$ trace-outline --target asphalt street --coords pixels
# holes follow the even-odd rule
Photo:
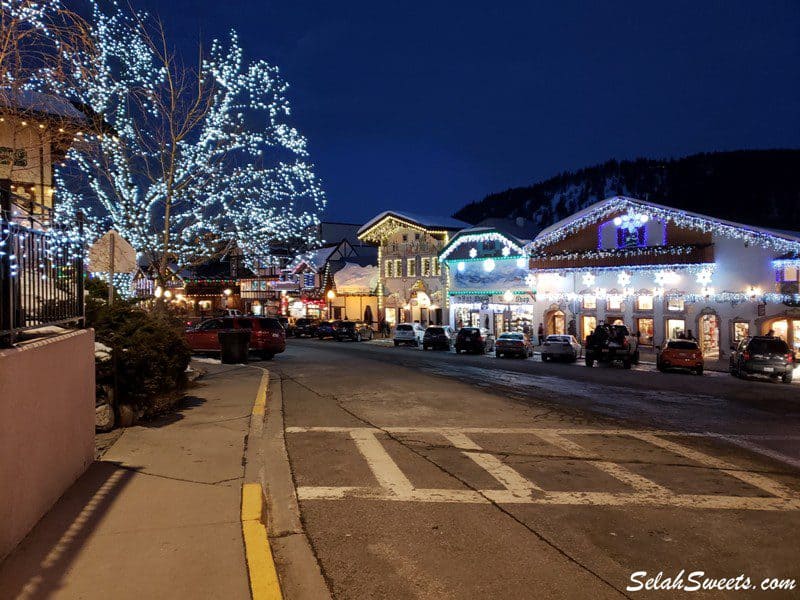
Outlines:
[[[760,381],[742,381],[720,372],[701,376],[659,373],[645,364],[631,370],[517,360],[318,340],[290,340],[287,351],[268,364],[271,372],[280,378],[286,443],[304,525],[327,582],[336,598],[566,598],[669,597],[675,593],[628,590],[658,575],[686,581],[692,571],[703,571],[706,586],[761,586],[765,578],[800,579],[800,387]],[[697,597],[730,597],[734,592],[706,589]],[[797,597],[795,590],[760,592],[764,597]],[[735,597],[751,597],[756,591],[747,588]],[[737,584],[716,580],[740,577]]]

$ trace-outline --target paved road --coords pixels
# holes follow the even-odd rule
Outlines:
[[[667,577],[699,570],[714,578],[748,577],[758,587],[764,578],[800,578],[800,455],[800,387],[761,382],[743,382],[719,373],[701,377],[659,374],[644,366],[631,370],[459,356],[361,344],[291,340],[288,350],[269,366],[281,379],[287,445],[305,527],[334,595],[340,598],[606,598],[647,596],[647,592],[626,591],[636,570]],[[799,592],[769,592],[768,597],[789,597]],[[726,597],[726,593],[706,591],[699,597]]]

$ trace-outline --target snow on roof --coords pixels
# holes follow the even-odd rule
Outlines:
[[[296,270],[300,265],[305,264],[313,267],[318,271],[322,270],[330,257],[338,247],[339,243],[332,245],[323,247],[310,252],[309,254],[299,257],[293,268]]]
[[[396,211],[392,210],[382,212],[362,226],[358,231],[359,236],[387,217],[394,217],[411,223],[427,229],[438,229],[457,230],[469,227],[469,224],[450,217],[425,216],[403,211]]]
[[[338,293],[349,294],[369,294],[374,292],[377,287],[379,280],[379,268],[375,265],[362,266],[351,262],[346,262],[344,266],[333,275],[335,288]]]
[[[699,228],[705,230],[717,230],[720,234],[732,237],[742,237],[751,239],[755,243],[772,247],[778,250],[800,249],[800,235],[792,232],[783,232],[761,227],[742,224],[651,202],[623,196],[615,196],[593,204],[542,230],[528,246],[533,249],[554,242],[562,236],[563,230],[583,228],[591,218],[601,218],[606,215],[626,209],[637,209],[653,217],[674,221],[691,228]]]
[[[77,109],[67,100],[57,96],[28,90],[10,90],[6,89],[0,91],[0,107],[4,107],[21,110],[30,111],[77,120],[86,120],[86,115]]]

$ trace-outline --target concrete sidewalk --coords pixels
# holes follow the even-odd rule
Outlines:
[[[240,515],[246,434],[263,371],[250,367],[204,364],[208,373],[176,412],[153,422],[127,429],[119,440],[68,491],[0,567],[0,598],[140,599],[145,598],[250,598]]]

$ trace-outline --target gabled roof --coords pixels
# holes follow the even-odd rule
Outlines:
[[[470,226],[466,223],[449,217],[424,216],[402,211],[393,211],[384,211],[368,221],[358,231],[359,239],[366,232],[382,221],[388,218],[393,218],[404,222],[422,229],[438,231],[444,230],[451,231],[462,229]]]
[[[11,90],[3,87],[0,91],[0,109],[5,108],[17,111],[28,111],[44,115],[53,116],[80,121],[86,121],[87,117],[70,102],[58,96],[27,90]]]
[[[515,237],[496,228],[488,227],[472,227],[474,228],[463,229],[458,232],[442,250],[439,254],[439,260],[444,261],[457,248],[461,245],[467,243],[492,239],[499,240],[516,252],[516,254],[524,254],[524,242]]]
[[[323,269],[326,263],[330,258],[333,253],[337,250],[341,242],[320,248],[312,251],[306,255],[299,258],[291,269],[295,274],[304,265],[309,266],[319,273]]]
[[[629,197],[615,196],[593,204],[542,230],[528,246],[529,251],[533,251],[562,239],[568,235],[593,224],[606,217],[627,210],[634,210],[649,217],[667,222],[671,221],[679,226],[704,231],[711,231],[723,236],[740,239],[754,245],[770,248],[780,252],[800,251],[800,235],[787,232],[780,232],[765,228],[737,223]]]

